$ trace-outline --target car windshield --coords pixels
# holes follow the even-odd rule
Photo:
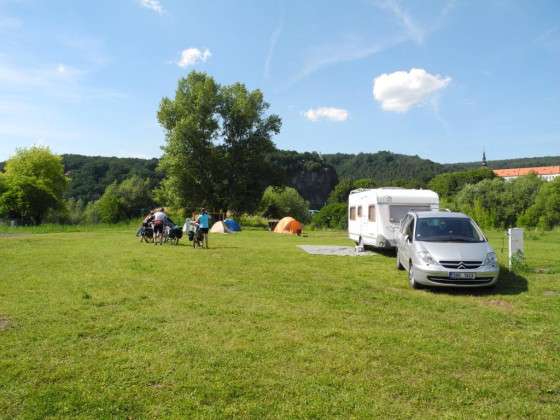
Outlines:
[[[430,206],[415,205],[389,205],[390,218],[390,222],[397,224],[401,222],[403,218],[407,215],[407,213],[413,210],[416,211],[426,211],[430,210]]]
[[[484,238],[475,225],[469,218],[445,217],[431,217],[427,218],[418,218],[415,236],[416,241],[439,242],[465,242],[474,243],[485,242]]]

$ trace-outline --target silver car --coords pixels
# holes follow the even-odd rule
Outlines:
[[[397,269],[407,269],[409,274],[409,283],[412,288],[419,288],[423,286],[469,287],[491,287],[496,284],[499,273],[499,268],[495,252],[480,229],[472,219],[462,213],[439,211],[409,212],[401,223],[397,239]]]

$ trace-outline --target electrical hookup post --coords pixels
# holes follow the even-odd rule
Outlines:
[[[523,229],[519,228],[510,228],[507,233],[508,237],[509,251],[509,256],[508,261],[510,270],[519,264],[523,265],[525,256],[524,253],[524,233]]]

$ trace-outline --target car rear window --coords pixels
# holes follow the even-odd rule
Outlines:
[[[419,218],[416,227],[415,238],[417,241],[438,242],[484,242],[485,240],[481,233],[474,223],[469,218],[445,217],[429,217],[425,218]]]

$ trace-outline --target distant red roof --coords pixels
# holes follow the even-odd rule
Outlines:
[[[492,170],[496,175],[500,177],[510,177],[527,175],[533,173],[539,175],[556,175],[560,174],[560,166],[549,166],[545,167],[534,167],[522,168],[502,169]]]

